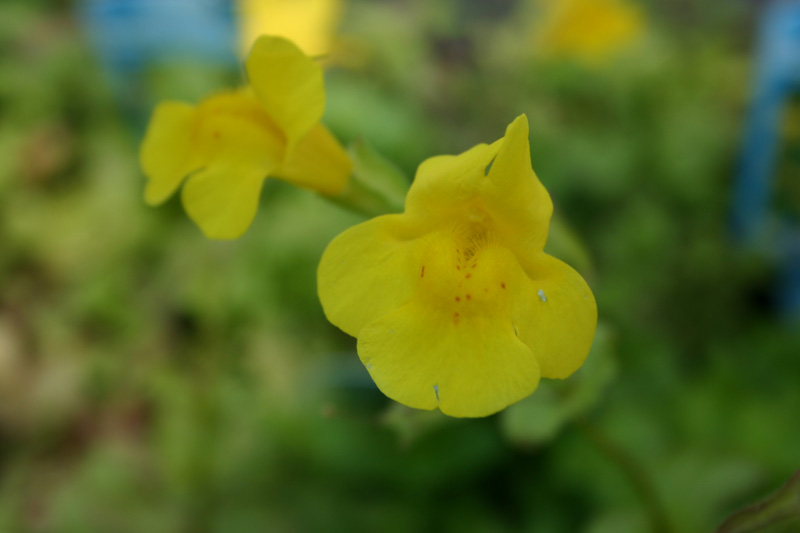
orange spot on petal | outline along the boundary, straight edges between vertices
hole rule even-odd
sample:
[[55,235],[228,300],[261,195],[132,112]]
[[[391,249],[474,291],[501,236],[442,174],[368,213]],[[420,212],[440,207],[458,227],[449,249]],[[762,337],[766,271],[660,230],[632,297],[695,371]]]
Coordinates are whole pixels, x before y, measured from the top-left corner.
[[421,277],[424,277],[425,271],[425,267],[423,264],[421,271]]
[[467,300],[470,300],[471,299],[471,295],[469,294],[466,295]]
[[460,297],[455,297],[455,301],[460,302]]

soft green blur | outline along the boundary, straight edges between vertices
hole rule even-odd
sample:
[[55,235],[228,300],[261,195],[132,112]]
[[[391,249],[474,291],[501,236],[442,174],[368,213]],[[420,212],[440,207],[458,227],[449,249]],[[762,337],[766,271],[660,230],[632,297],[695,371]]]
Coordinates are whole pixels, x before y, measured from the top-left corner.
[[[516,115],[528,113],[534,169],[553,196],[558,220],[550,250],[583,272],[596,294],[601,322],[592,355],[580,373],[563,383],[545,383],[530,399],[486,420],[459,420],[403,408],[377,392],[355,354],[355,341],[326,322],[316,296],[316,265],[325,246],[338,232],[363,219],[314,195],[268,179],[255,223],[242,239],[229,243],[207,241],[184,213],[177,198],[157,210],[144,206],[137,154],[141,125],[121,111],[67,3],[19,0],[0,3],[0,533],[170,533],[512,531],[612,533],[710,531],[735,510],[772,492],[800,466],[800,334],[771,311],[772,265],[732,246],[726,232],[727,208],[752,74],[753,15],[744,3],[648,1],[641,39],[608,59],[590,61],[536,53],[530,2],[350,1],[345,10],[327,78],[327,124],[345,142],[364,139],[410,176],[424,158],[496,140]],[[176,74],[149,79],[150,98],[177,96],[219,83],[218,73]]]

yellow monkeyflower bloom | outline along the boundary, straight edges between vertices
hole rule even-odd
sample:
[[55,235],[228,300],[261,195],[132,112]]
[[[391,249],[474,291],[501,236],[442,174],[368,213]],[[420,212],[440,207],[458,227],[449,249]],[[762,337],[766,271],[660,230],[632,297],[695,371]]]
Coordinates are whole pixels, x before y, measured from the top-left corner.
[[280,36],[288,39],[297,44],[300,49],[312,56],[330,53],[335,29],[342,10],[342,0],[238,0],[243,51],[247,52],[259,36],[265,34]]
[[358,339],[358,354],[381,391],[394,400],[414,408],[439,410],[448,415],[460,417],[488,416],[533,393],[541,377],[566,378],[583,364],[593,340],[597,317],[595,300],[585,281],[571,267],[543,252],[552,210],[551,199],[531,168],[527,116],[521,115],[508,127],[505,137],[490,145],[481,144],[457,156],[437,156],[422,162],[407,197],[405,213],[380,216],[350,228],[330,243],[318,268],[318,291],[326,316],[335,325]]
[[641,11],[626,0],[539,0],[538,4],[542,12],[542,19],[537,28],[537,45],[542,51],[551,55],[570,56],[590,62],[600,61],[611,56],[632,43],[641,35],[644,23]]
[[254,45],[245,64],[250,84],[239,89],[214,95],[195,105],[174,101],[161,102],[155,110],[140,149],[140,163],[148,179],[144,200],[151,205],[160,204],[170,197],[186,179],[182,192],[182,202],[188,214],[210,239],[232,239],[241,236],[251,224],[257,210],[262,184],[268,175],[331,196],[339,194],[346,186],[351,168],[349,157],[334,137],[320,122],[325,107],[325,94],[321,67],[284,38],[262,36]]

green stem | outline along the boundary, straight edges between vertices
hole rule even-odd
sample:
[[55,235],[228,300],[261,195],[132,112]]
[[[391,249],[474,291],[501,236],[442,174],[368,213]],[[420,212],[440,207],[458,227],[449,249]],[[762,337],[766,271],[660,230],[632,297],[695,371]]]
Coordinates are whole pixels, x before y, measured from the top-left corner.
[[388,160],[363,141],[356,141],[349,147],[349,154],[353,164],[353,168],[347,188],[339,195],[335,197],[328,197],[331,201],[351,210],[371,217],[392,213],[401,213],[404,208],[405,197],[411,182]]
[[747,533],[757,531],[765,527],[794,519],[800,518],[800,470],[798,470],[777,492],[762,501],[747,507],[733,514],[717,529],[717,533]]
[[404,195],[397,194],[393,196],[386,195],[365,183],[358,174],[354,173],[351,177],[346,189],[340,195],[326,198],[336,204],[357,213],[371,217],[394,213],[402,213],[404,205]]
[[616,465],[628,480],[641,500],[650,520],[651,529],[653,533],[670,533],[674,531],[668,518],[668,514],[658,495],[654,485],[647,472],[637,460],[605,435],[600,428],[582,417],[577,420],[577,426],[586,437],[612,462]]

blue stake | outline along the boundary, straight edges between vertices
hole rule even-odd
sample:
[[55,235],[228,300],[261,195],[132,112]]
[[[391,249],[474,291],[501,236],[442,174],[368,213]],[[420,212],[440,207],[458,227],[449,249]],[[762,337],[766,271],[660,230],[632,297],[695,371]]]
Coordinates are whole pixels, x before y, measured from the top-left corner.
[[[783,0],[771,3],[766,9],[761,24],[754,93],[745,133],[745,140],[734,193],[732,215],[732,232],[740,242],[777,255],[782,274],[779,298],[781,310],[791,317],[800,317],[800,230],[775,216],[770,216],[770,206],[780,138],[781,120],[789,96],[800,89],[800,0]],[[780,236],[769,241],[768,227],[774,220],[784,226],[779,230]]]

